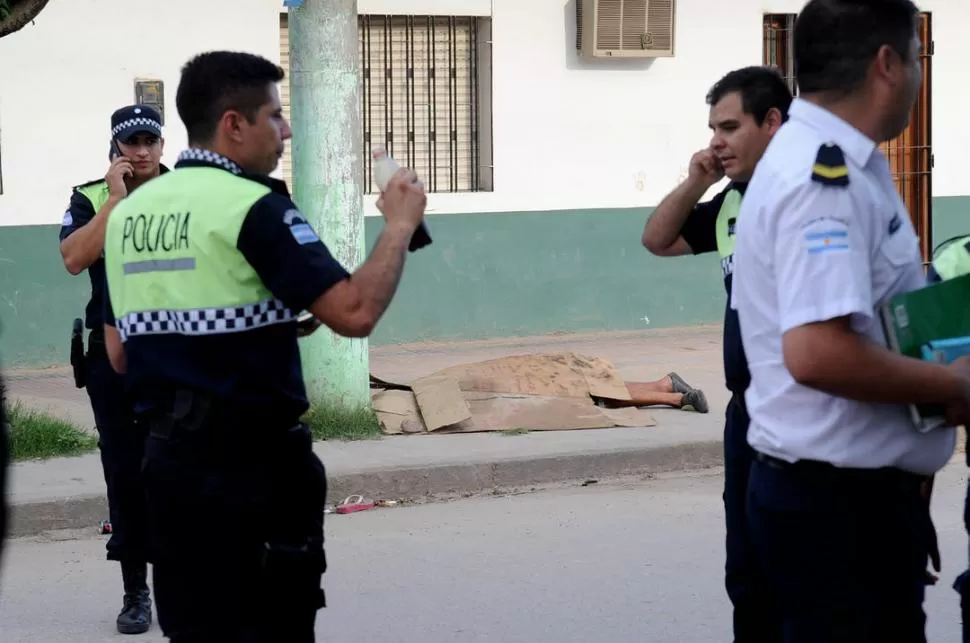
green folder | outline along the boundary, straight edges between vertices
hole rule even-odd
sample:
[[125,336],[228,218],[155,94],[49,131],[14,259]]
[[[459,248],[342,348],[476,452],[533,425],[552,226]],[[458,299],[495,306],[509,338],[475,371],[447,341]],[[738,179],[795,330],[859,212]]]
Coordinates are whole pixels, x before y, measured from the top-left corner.
[[[897,295],[882,305],[879,311],[888,346],[894,351],[913,358],[922,359],[922,346],[930,341],[970,335],[970,275],[965,275],[941,282],[935,283],[914,291]],[[918,431],[927,432],[944,425],[943,408],[939,405],[910,405],[911,416]]]

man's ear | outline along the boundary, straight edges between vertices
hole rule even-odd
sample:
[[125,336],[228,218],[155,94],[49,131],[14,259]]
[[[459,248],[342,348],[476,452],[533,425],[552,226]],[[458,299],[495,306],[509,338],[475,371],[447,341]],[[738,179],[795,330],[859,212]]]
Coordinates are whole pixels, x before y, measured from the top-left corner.
[[775,134],[783,123],[783,118],[779,108],[771,107],[767,113],[763,122],[762,126],[767,127],[770,134]]
[[243,125],[248,123],[244,115],[237,111],[233,110],[228,110],[223,115],[220,121],[220,127],[227,138],[236,142],[241,142],[242,138]]

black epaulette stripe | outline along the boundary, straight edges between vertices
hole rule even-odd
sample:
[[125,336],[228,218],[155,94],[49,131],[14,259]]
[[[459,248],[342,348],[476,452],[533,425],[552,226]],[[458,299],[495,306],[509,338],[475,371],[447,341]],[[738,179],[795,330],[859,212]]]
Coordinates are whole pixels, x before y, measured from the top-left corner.
[[849,185],[848,169],[843,151],[836,144],[824,144],[819,148],[815,162],[812,167],[812,180],[824,185],[835,186],[845,186]]

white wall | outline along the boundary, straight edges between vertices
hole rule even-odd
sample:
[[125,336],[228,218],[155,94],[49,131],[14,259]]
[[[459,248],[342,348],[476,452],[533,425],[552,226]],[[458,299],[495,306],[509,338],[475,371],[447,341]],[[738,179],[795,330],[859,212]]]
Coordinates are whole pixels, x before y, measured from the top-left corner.
[[106,172],[111,113],[119,107],[134,102],[134,81],[137,76],[164,80],[166,111],[164,163],[171,165],[186,144],[185,131],[176,113],[175,98],[181,66],[195,54],[212,49],[236,49],[254,52],[278,62],[279,54],[278,14],[283,0],[166,0],[162,3],[146,0],[55,0],[40,14],[35,24],[0,40],[0,134],[0,152],[4,187],[0,200],[0,226],[59,223],[68,204],[71,186],[101,177]]
[[[762,62],[762,13],[798,12],[803,0],[677,0],[676,57],[644,61],[580,61],[575,50],[575,0],[359,0],[360,13],[427,13],[492,16],[493,60],[494,193],[432,195],[428,207],[437,213],[654,206],[685,173],[690,155],[708,141],[706,91],[728,69]],[[115,107],[132,102],[135,77],[156,77],[166,81],[166,163],[172,163],[186,140],[173,103],[181,64],[200,51],[219,48],[243,49],[279,60],[278,16],[283,0],[61,0],[50,4],[35,25],[0,41],[0,60],[21,62],[0,66],[0,143],[4,192],[0,197],[0,226],[59,223],[72,185],[102,176],[107,164],[108,117]],[[963,170],[970,137],[965,117],[970,91],[964,83],[964,61],[970,60],[970,40],[962,34],[970,25],[970,4],[951,0],[923,0],[921,8],[934,12],[933,104],[934,196],[970,194]],[[369,197],[364,212],[377,214]]]
[[[575,0],[493,0],[493,98],[495,192],[490,194],[430,195],[428,206],[442,212],[463,212],[645,206],[655,205],[686,173],[689,157],[708,142],[706,93],[711,84],[730,69],[762,62],[762,16],[766,13],[798,13],[805,0],[677,0],[676,9],[675,57],[649,61],[582,61],[575,50]],[[933,36],[937,49],[932,61],[933,101],[934,196],[970,195],[964,168],[970,135],[965,116],[970,92],[965,83],[965,61],[970,59],[970,41],[963,34],[970,25],[970,3],[947,0],[923,0],[920,9],[933,12]]]

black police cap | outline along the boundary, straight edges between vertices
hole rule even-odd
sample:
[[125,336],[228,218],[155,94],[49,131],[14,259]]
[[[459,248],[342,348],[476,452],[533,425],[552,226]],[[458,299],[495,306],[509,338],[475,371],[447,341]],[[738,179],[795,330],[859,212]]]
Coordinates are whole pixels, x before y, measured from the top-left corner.
[[148,134],[161,137],[161,117],[157,110],[147,105],[131,105],[117,110],[111,116],[111,130],[112,138],[125,142],[138,134]]

